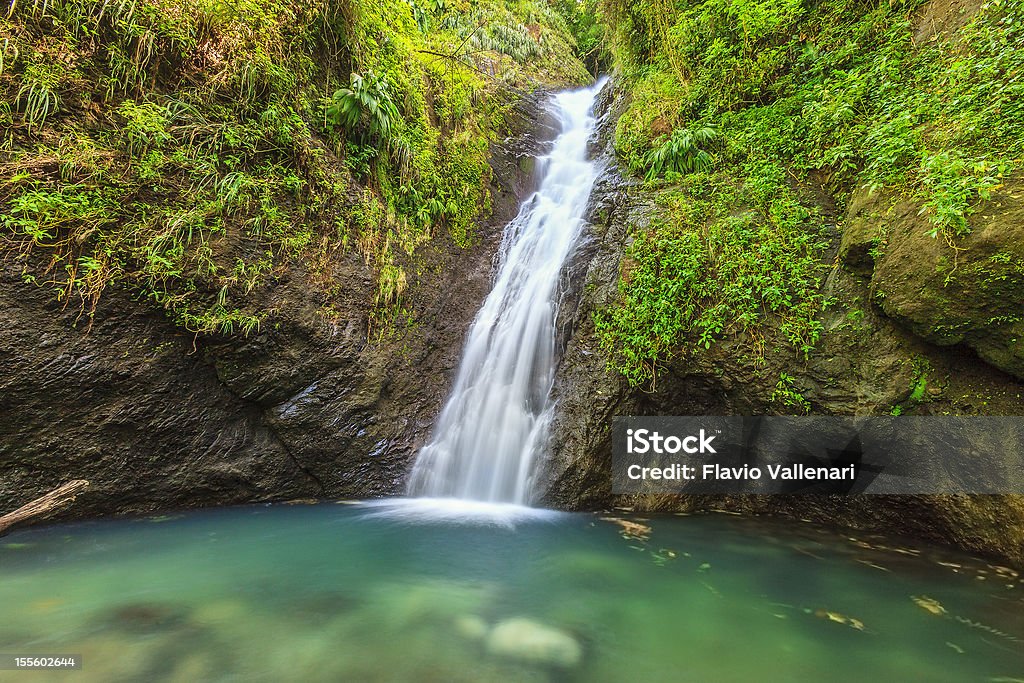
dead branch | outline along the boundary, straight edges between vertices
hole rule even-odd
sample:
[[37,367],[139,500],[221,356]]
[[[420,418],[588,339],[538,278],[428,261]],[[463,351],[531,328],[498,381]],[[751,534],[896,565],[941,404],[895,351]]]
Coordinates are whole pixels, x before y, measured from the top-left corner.
[[77,496],[89,486],[89,482],[85,480],[73,480],[28,503],[14,511],[0,517],[0,535],[4,534],[9,527],[27,520],[46,515],[73,502]]

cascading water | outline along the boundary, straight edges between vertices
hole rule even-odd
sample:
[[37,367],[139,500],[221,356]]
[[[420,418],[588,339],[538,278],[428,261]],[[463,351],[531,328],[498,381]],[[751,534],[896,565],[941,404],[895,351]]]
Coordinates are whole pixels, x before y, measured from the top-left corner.
[[587,157],[588,142],[595,128],[592,107],[603,80],[588,89],[560,93],[553,98],[561,129],[549,154],[539,158],[542,179],[538,190],[522,204],[518,215],[505,229],[496,281],[470,329],[453,390],[437,422],[432,440],[419,453],[408,487],[409,495],[519,504],[529,503],[535,456],[545,442],[553,408],[550,396],[554,376],[557,300],[559,275],[580,233],[585,211],[598,170]]

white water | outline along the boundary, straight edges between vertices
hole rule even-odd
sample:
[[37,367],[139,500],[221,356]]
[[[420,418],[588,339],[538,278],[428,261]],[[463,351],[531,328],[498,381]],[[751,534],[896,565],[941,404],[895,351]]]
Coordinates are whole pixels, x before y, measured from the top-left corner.
[[359,501],[356,505],[365,511],[363,518],[382,519],[409,524],[423,524],[427,525],[442,524],[472,526],[487,526],[514,529],[522,523],[555,522],[568,513],[511,503],[491,502],[466,499],[417,497],[413,498],[393,498]]
[[590,110],[603,81],[587,89],[561,93],[554,97],[554,108],[562,128],[549,154],[538,159],[541,176],[540,189],[522,204],[518,216],[505,228],[497,277],[470,330],[453,390],[438,420],[432,439],[419,453],[408,487],[409,495],[521,504],[529,504],[535,460],[546,442],[553,407],[550,396],[554,375],[558,283],[563,266],[581,232],[584,214],[598,170],[587,157],[587,145],[596,125]]

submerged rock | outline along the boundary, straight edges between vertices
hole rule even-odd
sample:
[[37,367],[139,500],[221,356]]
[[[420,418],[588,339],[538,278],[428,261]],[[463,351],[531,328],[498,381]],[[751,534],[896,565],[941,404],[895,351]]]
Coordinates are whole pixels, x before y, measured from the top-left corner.
[[463,615],[456,618],[454,626],[456,630],[460,635],[469,640],[481,640],[487,635],[489,628],[486,622],[478,616],[474,615]]
[[221,600],[204,601],[192,612],[192,617],[195,622],[202,625],[213,624],[228,624],[240,621],[249,616],[249,608],[244,602],[234,599],[219,599]]
[[567,668],[579,665],[582,660],[583,650],[579,642],[567,633],[526,618],[513,618],[501,622],[492,629],[487,639],[486,649],[490,654],[526,662],[549,665]]

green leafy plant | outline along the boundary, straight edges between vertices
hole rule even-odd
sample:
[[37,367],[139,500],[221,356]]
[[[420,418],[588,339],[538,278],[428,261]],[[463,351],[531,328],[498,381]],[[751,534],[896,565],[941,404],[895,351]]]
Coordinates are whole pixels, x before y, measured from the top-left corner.
[[809,414],[811,410],[811,403],[796,388],[796,382],[795,378],[785,372],[779,374],[779,379],[771,396],[771,402],[780,404],[789,409],[794,409],[803,414]]
[[58,111],[60,104],[60,97],[58,93],[58,88],[60,81],[60,73],[54,66],[41,61],[33,61],[27,67],[23,78],[23,82],[16,95],[15,102],[21,109],[30,129],[43,126],[47,119]]
[[707,171],[712,165],[714,160],[711,154],[704,148],[715,142],[719,136],[717,129],[707,124],[694,128],[677,128],[668,136],[662,136],[654,141],[654,147],[645,158],[648,168],[646,175],[648,181],[669,173],[684,174]]
[[[725,172],[688,175],[674,189],[658,193],[658,216],[647,226],[633,226],[633,243],[627,250],[619,283],[620,300],[594,315],[601,346],[609,355],[609,366],[623,374],[634,386],[655,380],[660,363],[709,349],[719,338],[744,333],[755,355],[761,354],[763,328],[774,324],[794,348],[808,355],[824,329],[818,317],[824,302],[819,288],[827,266],[820,261],[823,245],[816,229],[819,219],[805,209],[786,186],[775,184],[779,168],[769,164],[749,168],[745,181],[739,188]],[[758,207],[737,212],[736,206]]]
[[385,264],[380,270],[378,278],[378,286],[376,296],[376,303],[381,306],[388,306],[396,303],[407,288],[407,278],[404,269],[400,266],[392,264]]
[[151,102],[137,103],[129,100],[122,103],[118,108],[118,113],[124,120],[122,131],[127,140],[127,147],[134,156],[141,156],[152,147],[160,147],[171,141],[171,135],[167,129],[169,124],[166,108]]
[[999,178],[1010,170],[1006,164],[995,165],[983,159],[969,161],[950,151],[943,151],[925,157],[922,161],[920,170],[921,182],[927,193],[920,214],[929,213],[933,227],[930,232],[933,237],[943,232],[959,236],[969,232],[968,216],[973,212],[973,202],[991,198],[992,190],[1000,184]]
[[391,89],[386,80],[369,72],[364,76],[353,71],[350,75],[350,86],[336,90],[326,108],[327,119],[350,132],[363,137],[369,136],[379,138],[385,141],[391,137],[393,127],[400,119],[400,115],[392,97]]
[[584,62],[592,73],[598,73],[603,70],[608,60],[608,56],[604,47],[605,28],[599,20],[598,9],[599,0],[551,0],[555,10],[563,17],[577,44],[577,54]]
[[344,164],[355,174],[357,178],[363,179],[368,177],[372,169],[372,164],[378,155],[378,150],[371,145],[359,145],[348,141],[345,146]]
[[60,230],[71,226],[90,231],[95,229],[107,218],[110,207],[100,193],[88,190],[78,185],[67,185],[58,190],[35,187],[28,189],[13,197],[9,204],[9,215],[0,215],[0,221],[9,229],[28,238],[35,244],[43,244],[55,238]]

